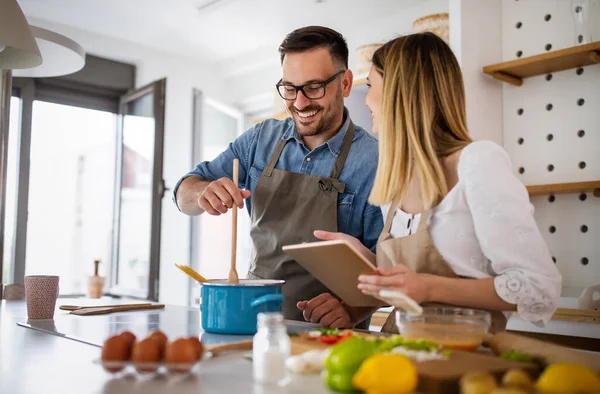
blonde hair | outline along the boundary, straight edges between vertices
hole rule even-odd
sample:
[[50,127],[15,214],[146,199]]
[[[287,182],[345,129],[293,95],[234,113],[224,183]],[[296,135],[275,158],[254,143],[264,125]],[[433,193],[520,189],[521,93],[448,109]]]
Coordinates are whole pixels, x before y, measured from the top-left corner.
[[372,204],[380,206],[405,197],[415,170],[421,182],[421,194],[425,210],[436,206],[448,192],[448,188],[442,164],[442,158],[462,149],[472,141],[466,127],[465,97],[462,74],[456,58],[446,43],[433,33],[420,33],[397,38],[385,44],[374,53],[372,61],[375,68],[383,77],[383,94],[379,135],[379,157],[377,173],[369,200]]

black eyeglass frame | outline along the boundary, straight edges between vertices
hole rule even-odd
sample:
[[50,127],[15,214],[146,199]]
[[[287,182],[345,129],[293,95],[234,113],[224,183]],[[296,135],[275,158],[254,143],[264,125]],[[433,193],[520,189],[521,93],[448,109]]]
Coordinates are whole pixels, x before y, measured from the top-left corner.
[[[303,85],[298,86],[286,83],[282,83],[282,79],[276,84],[276,88],[278,93],[282,99],[289,101],[296,100],[298,95],[298,91],[302,91],[303,95],[310,100],[317,100],[323,98],[326,94],[326,86],[345,73],[347,69],[338,72],[328,79],[324,81],[315,81],[307,83]],[[317,85],[321,85],[323,90],[323,94],[319,97],[309,97],[304,90],[305,87],[311,85]],[[285,87],[289,88],[292,87],[295,89],[295,96],[292,98],[287,98],[283,96],[281,90],[280,92],[280,87]]]

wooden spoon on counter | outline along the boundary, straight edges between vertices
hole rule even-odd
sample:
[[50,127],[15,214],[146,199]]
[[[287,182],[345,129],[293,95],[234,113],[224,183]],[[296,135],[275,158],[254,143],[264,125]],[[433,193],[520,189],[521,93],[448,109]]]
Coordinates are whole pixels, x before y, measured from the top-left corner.
[[[237,240],[237,218],[238,208],[234,202],[234,206],[232,210],[232,238],[231,261],[231,265],[228,278],[228,283],[233,284],[239,284],[239,280],[236,268],[236,262]],[[236,157],[233,162],[233,181],[236,188],[238,187],[239,161]]]
[[59,306],[59,310],[71,311],[85,309],[100,308],[123,307],[132,307],[130,306],[137,307],[142,306],[153,305],[150,303],[137,303],[135,304],[119,304],[97,305],[89,305],[85,306],[71,305],[63,305]]

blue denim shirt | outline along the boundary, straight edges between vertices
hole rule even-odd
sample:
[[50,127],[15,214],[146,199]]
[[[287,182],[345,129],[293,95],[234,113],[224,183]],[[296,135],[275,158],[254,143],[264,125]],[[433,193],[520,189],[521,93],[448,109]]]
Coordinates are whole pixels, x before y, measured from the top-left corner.
[[[277,169],[298,173],[329,177],[351,119],[345,110],[346,120],[338,133],[328,141],[317,147],[311,152],[303,143],[297,132],[293,121],[290,117],[282,121],[272,119],[266,120],[250,128],[229,145],[227,149],[211,162],[202,162],[176,183],[173,196],[174,200],[180,183],[188,176],[198,176],[206,180],[212,181],[225,177],[232,178],[232,164],[234,157],[240,160],[238,184],[240,188],[249,190],[253,193],[263,169],[267,166],[278,140],[283,139],[288,141],[276,165]],[[370,205],[367,201],[374,181],[378,159],[378,140],[359,126],[355,126],[356,132],[352,145],[339,179],[346,185],[345,192],[338,196],[338,231],[354,236],[373,251],[383,227],[383,220],[380,208]],[[251,211],[251,196],[245,201],[249,214]]]

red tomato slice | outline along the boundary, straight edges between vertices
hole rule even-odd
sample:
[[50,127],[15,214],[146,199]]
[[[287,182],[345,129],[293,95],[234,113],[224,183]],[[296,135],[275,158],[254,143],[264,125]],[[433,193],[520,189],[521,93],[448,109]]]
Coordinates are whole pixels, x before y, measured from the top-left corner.
[[326,344],[334,344],[338,342],[340,338],[340,337],[333,335],[329,336],[323,335],[319,337],[321,341],[322,342]]

